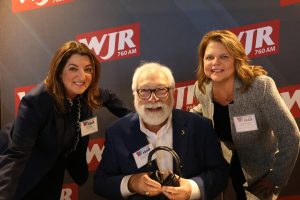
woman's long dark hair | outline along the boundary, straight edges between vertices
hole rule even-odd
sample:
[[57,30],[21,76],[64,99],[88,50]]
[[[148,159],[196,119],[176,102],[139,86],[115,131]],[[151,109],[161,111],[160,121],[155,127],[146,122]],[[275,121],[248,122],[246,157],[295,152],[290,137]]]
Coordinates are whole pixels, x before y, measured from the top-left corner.
[[93,71],[92,75],[92,79],[90,85],[85,93],[87,96],[87,104],[92,108],[98,108],[101,106],[99,89],[99,83],[101,67],[100,63],[94,54],[86,45],[81,43],[77,41],[69,41],[62,45],[57,51],[54,55],[50,64],[50,69],[45,80],[46,87],[48,92],[52,95],[57,106],[60,112],[65,112],[66,110],[65,105],[65,101],[66,95],[64,90],[64,86],[61,78],[63,69],[71,56],[75,54],[83,55],[89,57],[92,63]]

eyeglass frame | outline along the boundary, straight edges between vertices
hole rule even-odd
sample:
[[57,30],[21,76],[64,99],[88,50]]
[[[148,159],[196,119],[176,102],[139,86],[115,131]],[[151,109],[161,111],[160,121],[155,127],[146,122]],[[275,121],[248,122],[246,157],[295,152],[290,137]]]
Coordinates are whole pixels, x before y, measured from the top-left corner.
[[[163,87],[163,88],[147,89],[136,89],[137,96],[141,99],[144,100],[149,100],[152,96],[153,93],[155,97],[159,99],[161,99],[165,98],[169,96],[169,91],[174,88],[168,87]],[[141,98],[140,93],[141,90],[148,91],[150,91],[150,94],[148,98]],[[156,93],[156,91],[158,91],[159,90],[165,90],[167,91],[165,95],[166,96],[160,97],[158,97]]]

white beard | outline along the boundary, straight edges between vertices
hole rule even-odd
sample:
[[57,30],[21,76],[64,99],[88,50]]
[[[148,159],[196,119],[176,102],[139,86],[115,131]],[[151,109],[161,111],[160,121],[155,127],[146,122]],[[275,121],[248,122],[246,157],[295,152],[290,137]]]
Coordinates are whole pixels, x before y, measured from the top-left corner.
[[[172,111],[172,107],[170,107],[165,104],[160,102],[154,103],[150,103],[142,105],[138,105],[138,101],[136,100],[135,99],[134,104],[135,108],[137,112],[141,118],[144,122],[145,123],[151,125],[159,125],[166,121],[170,115]],[[160,111],[152,112],[147,109],[150,108],[158,108],[160,107],[162,108]]]

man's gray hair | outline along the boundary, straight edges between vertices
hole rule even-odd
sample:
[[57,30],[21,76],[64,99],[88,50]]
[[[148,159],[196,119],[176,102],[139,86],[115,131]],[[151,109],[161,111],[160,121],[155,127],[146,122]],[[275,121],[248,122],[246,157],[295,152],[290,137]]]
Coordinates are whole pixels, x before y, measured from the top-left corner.
[[138,82],[137,82],[141,74],[148,71],[149,72],[162,72],[167,76],[169,84],[169,87],[174,88],[175,86],[175,81],[171,71],[168,67],[159,63],[155,62],[146,62],[148,63],[144,63],[137,68],[134,73],[132,80],[132,90],[133,92],[136,91],[138,86]]

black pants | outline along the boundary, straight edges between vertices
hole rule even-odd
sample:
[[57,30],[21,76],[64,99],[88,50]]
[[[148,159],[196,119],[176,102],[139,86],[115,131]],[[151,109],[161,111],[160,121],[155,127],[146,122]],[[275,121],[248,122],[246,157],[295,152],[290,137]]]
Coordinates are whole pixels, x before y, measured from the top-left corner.
[[236,194],[236,200],[247,200],[245,191],[243,185],[246,181],[243,173],[242,170],[238,156],[237,152],[233,150],[233,154],[230,165],[230,175],[232,180],[232,184],[235,192]]

